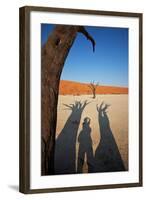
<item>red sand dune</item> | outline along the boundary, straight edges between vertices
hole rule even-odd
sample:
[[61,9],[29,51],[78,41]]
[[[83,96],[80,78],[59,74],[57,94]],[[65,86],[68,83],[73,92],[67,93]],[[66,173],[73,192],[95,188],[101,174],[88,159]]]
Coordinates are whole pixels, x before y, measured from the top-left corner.
[[[85,95],[92,94],[92,92],[90,88],[89,89],[89,84],[85,83],[74,82],[72,81],[62,80],[60,81],[59,94],[64,95]],[[96,90],[96,94],[128,94],[128,88],[121,87],[107,86],[102,86],[98,85]]]

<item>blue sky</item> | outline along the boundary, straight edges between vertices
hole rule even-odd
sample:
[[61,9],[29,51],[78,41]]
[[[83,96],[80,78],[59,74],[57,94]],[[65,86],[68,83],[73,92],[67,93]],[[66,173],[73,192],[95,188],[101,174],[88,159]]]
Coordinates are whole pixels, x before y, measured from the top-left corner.
[[[70,80],[79,82],[83,82],[87,83],[92,81],[99,82],[100,85],[106,85],[121,86],[128,87],[128,28],[121,28],[99,27],[93,27],[85,26],[86,29],[94,39],[96,43],[95,52],[93,52],[91,42],[85,38],[84,34],[78,33],[78,34],[66,60],[61,77],[62,80]],[[41,27],[41,43],[42,45],[46,42],[49,35],[55,26],[56,25],[42,24]]]

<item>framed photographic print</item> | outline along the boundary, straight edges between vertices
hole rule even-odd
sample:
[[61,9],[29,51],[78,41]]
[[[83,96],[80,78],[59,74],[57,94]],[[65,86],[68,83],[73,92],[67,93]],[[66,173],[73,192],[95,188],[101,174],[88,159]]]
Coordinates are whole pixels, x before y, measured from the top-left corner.
[[127,187],[142,186],[142,13],[134,13],[71,9],[38,7],[31,7],[28,6],[20,8],[20,192],[27,193],[32,193],[66,191],[85,190],[108,188]]

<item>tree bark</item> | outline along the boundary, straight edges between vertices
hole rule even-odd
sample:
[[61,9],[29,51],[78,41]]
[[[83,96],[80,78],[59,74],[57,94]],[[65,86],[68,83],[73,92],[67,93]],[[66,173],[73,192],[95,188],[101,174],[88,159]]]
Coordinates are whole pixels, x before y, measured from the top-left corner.
[[97,98],[96,97],[96,90],[97,89],[93,90],[93,99]]
[[57,105],[58,101],[59,85],[61,73],[67,56],[75,39],[78,31],[79,32],[83,33],[86,37],[88,39],[92,42],[93,48],[93,52],[95,47],[95,42],[85,29],[81,26],[73,26],[57,25],[49,37],[46,43],[42,48],[41,57],[41,129],[42,141],[42,145],[41,171],[42,175],[54,174],[54,164],[55,142],[55,137],[57,117]]

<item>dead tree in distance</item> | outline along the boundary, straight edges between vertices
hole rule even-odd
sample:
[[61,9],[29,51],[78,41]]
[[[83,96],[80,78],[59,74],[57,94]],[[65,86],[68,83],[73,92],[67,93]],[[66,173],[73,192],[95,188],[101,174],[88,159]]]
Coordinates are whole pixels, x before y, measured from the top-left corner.
[[93,99],[97,98],[96,97],[96,89],[99,85],[98,81],[97,83],[94,83],[94,80],[92,83],[91,81],[89,85],[88,85],[90,89],[91,90],[93,95]]
[[44,46],[42,47],[41,56],[41,124],[42,146],[41,174],[44,175],[54,174],[54,164],[55,142],[55,137],[57,117],[57,108],[58,100],[59,86],[60,78],[65,61],[70,50],[78,33],[82,33],[92,44],[93,52],[95,51],[95,41],[83,26],[63,25],[57,25],[52,32]]

